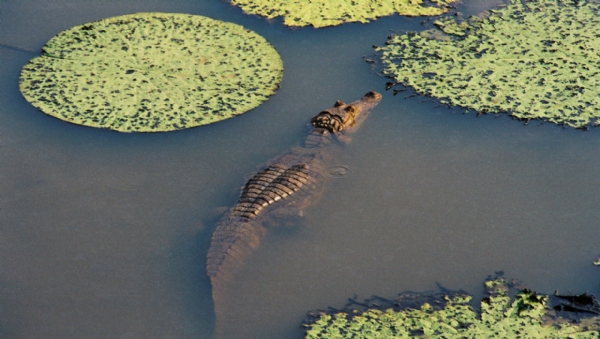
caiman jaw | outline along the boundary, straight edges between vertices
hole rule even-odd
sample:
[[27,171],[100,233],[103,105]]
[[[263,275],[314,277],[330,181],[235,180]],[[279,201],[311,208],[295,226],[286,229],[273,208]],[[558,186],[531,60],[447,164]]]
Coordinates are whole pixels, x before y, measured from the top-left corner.
[[338,100],[332,108],[321,112],[310,121],[315,128],[323,128],[328,130],[332,133],[340,132],[346,128],[354,126],[358,119],[361,118],[361,122],[365,117],[360,117],[362,113],[368,113],[370,109],[377,105],[381,99],[381,94],[371,91],[370,91],[361,98],[361,100],[348,104]]

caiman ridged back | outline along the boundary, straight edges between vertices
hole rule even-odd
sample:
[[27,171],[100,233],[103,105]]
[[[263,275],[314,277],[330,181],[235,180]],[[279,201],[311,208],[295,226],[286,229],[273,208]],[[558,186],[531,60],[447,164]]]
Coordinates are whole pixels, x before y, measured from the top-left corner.
[[237,215],[251,219],[255,218],[265,207],[278,201],[286,198],[299,190],[304,185],[310,180],[308,164],[299,164],[287,168],[279,164],[275,164],[259,172],[249,180],[243,189],[241,195],[239,202],[232,211],[232,215]]
[[235,207],[220,221],[213,235],[210,248],[208,253],[207,272],[213,282],[213,286],[216,281],[225,281],[232,278],[235,272],[254,251],[259,246],[262,236],[266,233],[266,229],[259,223],[254,220],[259,213],[266,207],[278,201],[286,199],[311,181],[308,164],[299,164],[288,167],[281,164],[273,164],[254,175],[246,184],[243,189],[239,200]]

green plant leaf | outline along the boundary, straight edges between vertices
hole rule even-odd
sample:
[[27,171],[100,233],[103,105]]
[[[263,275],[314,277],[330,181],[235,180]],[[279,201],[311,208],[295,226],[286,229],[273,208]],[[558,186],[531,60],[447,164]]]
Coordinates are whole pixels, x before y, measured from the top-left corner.
[[122,132],[153,132],[177,130],[211,123],[243,113],[259,105],[277,90],[282,78],[283,64],[277,52],[263,37],[238,25],[195,15],[159,13],[140,13],[109,18],[75,27],[58,34],[47,42],[40,57],[33,58],[21,69],[20,88],[23,95],[30,103],[47,114],[72,123],[93,127],[108,128]]
[[357,339],[378,338],[440,338],[451,339],[474,338],[514,338],[547,339],[570,338],[587,339],[598,338],[598,317],[592,317],[580,323],[574,323],[558,316],[547,305],[548,297],[527,290],[519,291],[512,302],[508,294],[508,285],[502,278],[485,282],[489,296],[481,301],[479,313],[468,304],[472,296],[458,294],[452,297],[446,297],[446,304],[441,307],[434,308],[425,302],[419,309],[389,310],[368,309],[357,315],[344,312],[337,313],[332,316],[324,314],[313,323],[305,325],[307,330],[306,338],[316,339],[349,338]]
[[458,24],[448,17],[435,22],[437,29],[420,33],[409,33],[392,36],[385,46],[376,48],[384,64],[384,74],[395,79],[399,83],[415,88],[420,93],[439,98],[449,103],[482,112],[509,112],[512,116],[525,120],[537,118],[578,128],[599,124],[600,110],[600,55],[596,47],[600,45],[600,35],[595,33],[600,21],[598,14],[600,5],[595,1],[550,0],[523,1],[514,0],[505,7],[492,11],[484,18],[472,18]]
[[316,28],[339,25],[346,22],[358,22],[365,23],[376,18],[396,13],[409,16],[438,15],[445,12],[448,4],[457,0],[432,0],[440,6],[423,6],[423,0],[293,0],[289,1],[283,0],[230,0],[234,4],[243,9],[246,13],[260,15],[272,19],[283,15],[285,25],[292,26],[307,26],[311,25]]

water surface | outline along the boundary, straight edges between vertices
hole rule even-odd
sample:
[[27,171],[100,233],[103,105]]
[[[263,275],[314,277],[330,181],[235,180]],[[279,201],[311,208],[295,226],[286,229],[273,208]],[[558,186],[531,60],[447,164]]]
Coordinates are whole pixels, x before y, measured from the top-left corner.
[[[437,107],[435,100],[384,93],[385,82],[361,58],[372,53],[372,45],[382,45],[391,31],[419,30],[432,25],[423,18],[386,17],[367,25],[353,24],[318,30],[308,28],[289,30],[279,21],[244,15],[240,10],[221,1],[24,1],[8,0],[1,2],[2,42],[17,48],[0,48],[2,63],[0,83],[1,121],[1,222],[0,335],[5,338],[211,338],[214,326],[210,285],[204,266],[212,231],[224,207],[233,205],[244,179],[261,164],[302,141],[308,119],[337,100],[354,101],[370,89],[382,92],[385,98],[353,138],[336,164],[351,169],[347,175],[333,180],[319,204],[306,211],[306,216],[294,227],[272,230],[241,272],[231,295],[230,338],[295,338],[303,334],[299,325],[307,310],[343,306],[347,297],[394,296],[397,292],[434,290],[436,281],[446,287],[480,293],[482,279],[500,269],[541,292],[598,292],[598,271],[590,264],[600,253],[598,249],[600,135],[597,129],[584,132],[533,122],[526,126],[507,117],[464,115],[462,110]],[[72,26],[107,17],[145,11],[179,12],[204,15],[240,24],[266,37],[280,53],[285,65],[284,79],[278,94],[251,112],[213,125],[163,134],[123,134],[68,124],[40,113],[22,98],[17,87],[20,68],[55,34]],[[498,1],[466,1],[461,10],[468,14],[494,6]]]

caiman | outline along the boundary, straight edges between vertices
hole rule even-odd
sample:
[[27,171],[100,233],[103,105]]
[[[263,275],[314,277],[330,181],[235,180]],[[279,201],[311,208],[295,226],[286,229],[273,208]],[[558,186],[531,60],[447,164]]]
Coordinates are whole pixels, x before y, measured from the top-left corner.
[[357,130],[373,108],[381,101],[381,94],[371,91],[364,95],[360,100],[347,104],[338,100],[332,107],[321,112],[311,119],[312,129],[301,147],[296,147],[271,161],[246,182],[243,187],[237,204],[226,213],[219,222],[213,234],[207,260],[207,273],[211,280],[217,327],[216,332],[218,337],[225,287],[233,278],[236,272],[259,245],[267,230],[266,223],[277,226],[277,215],[302,215],[302,210],[320,194],[327,178],[327,171],[340,145],[349,142],[349,135]]

